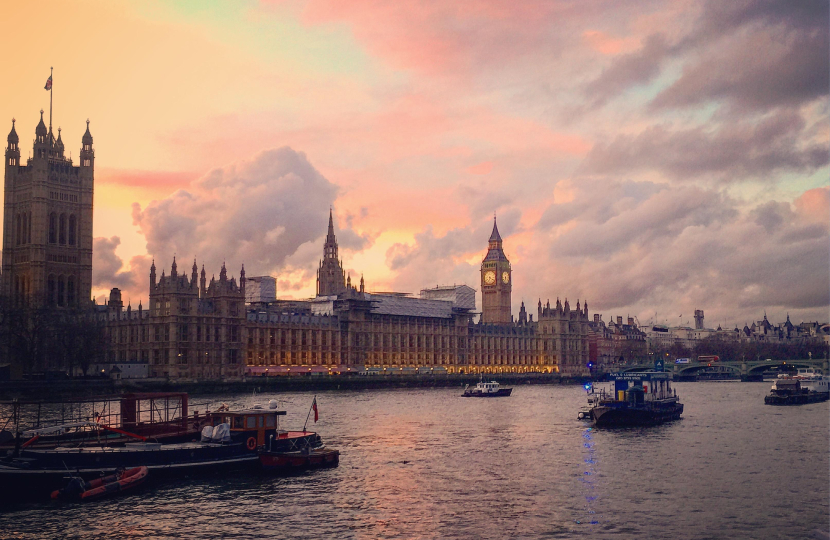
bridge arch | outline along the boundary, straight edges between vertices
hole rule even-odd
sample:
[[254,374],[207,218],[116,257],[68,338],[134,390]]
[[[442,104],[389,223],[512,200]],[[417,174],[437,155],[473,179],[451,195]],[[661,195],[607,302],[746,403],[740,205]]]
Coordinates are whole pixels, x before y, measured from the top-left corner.
[[769,370],[775,370],[784,371],[780,369],[783,367],[792,369],[812,367],[821,369],[820,362],[806,360],[802,361],[798,360],[786,360],[788,361],[756,362],[749,364],[748,363],[747,374],[757,374]]
[[675,372],[679,375],[692,375],[718,367],[726,369],[735,374],[741,375],[741,369],[739,365],[717,362],[710,365],[709,363],[685,364]]

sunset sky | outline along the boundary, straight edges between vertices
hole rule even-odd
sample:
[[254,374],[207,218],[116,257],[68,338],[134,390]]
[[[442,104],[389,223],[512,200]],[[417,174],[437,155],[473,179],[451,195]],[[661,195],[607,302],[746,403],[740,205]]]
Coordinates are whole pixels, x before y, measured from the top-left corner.
[[236,277],[243,262],[248,276],[275,275],[281,299],[313,296],[330,206],[334,212],[341,255],[353,278],[365,275],[368,290],[413,292],[440,284],[466,283],[479,289],[479,269],[495,213],[514,275],[513,312],[523,299],[534,314],[537,300],[589,301],[589,312],[676,323],[691,321],[694,309],[704,309],[708,326],[734,327],[768,315],[773,322],[828,321],[830,301],[830,151],[828,2],[673,1],[354,1],[116,2],[6,2],[0,42],[7,62],[0,91],[0,115],[8,134],[14,116],[25,156],[42,108],[50,109],[44,84],[54,66],[54,123],[75,160],[88,117],[96,154],[93,289],[98,297],[117,285],[134,306],[148,298],[148,270],[152,257],[168,274],[173,255],[188,274],[194,258],[217,276],[223,260]]

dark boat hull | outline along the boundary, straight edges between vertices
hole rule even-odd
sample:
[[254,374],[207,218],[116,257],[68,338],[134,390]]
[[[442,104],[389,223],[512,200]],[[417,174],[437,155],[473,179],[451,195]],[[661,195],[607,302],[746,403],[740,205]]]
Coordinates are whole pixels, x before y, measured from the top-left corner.
[[264,451],[260,453],[259,458],[261,466],[266,470],[275,471],[284,471],[300,469],[338,467],[340,452],[337,450],[321,448],[322,449],[314,449],[308,452],[270,452]]
[[510,396],[512,392],[512,388],[501,388],[496,392],[487,393],[471,391],[470,390],[466,391],[462,394],[462,397],[505,397]]
[[605,406],[601,405],[593,408],[591,412],[595,427],[624,427],[647,426],[659,424],[680,419],[683,411],[683,405],[679,403],[671,403],[658,406],[637,406],[617,405]]
[[[114,473],[120,468],[128,469],[133,467],[146,466],[154,479],[210,472],[258,468],[259,461],[256,447],[251,450],[243,432],[242,442],[221,443],[205,443],[197,442],[163,445],[137,445],[103,449],[99,448],[53,449],[24,450],[19,458],[0,462],[0,484],[8,488],[0,491],[0,500],[8,500],[24,495],[30,498],[41,498],[66,485],[69,476],[77,476],[88,482]],[[323,445],[319,436],[312,432],[289,432],[268,441],[274,451],[289,452],[308,447],[313,448]]]
[[773,394],[765,396],[765,404],[774,405],[780,405],[784,406],[789,405],[800,405],[825,401],[830,400],[830,393],[826,392],[805,392],[805,393],[785,395],[775,395]]
[[[0,464],[0,481],[5,489],[0,491],[0,501],[6,502],[22,500],[32,500],[48,498],[51,492],[65,486],[70,476],[77,476],[88,482],[113,474],[121,467],[95,467],[68,469],[64,468],[30,469]],[[254,469],[258,468],[258,459],[256,453],[246,453],[245,455],[222,459],[208,459],[197,461],[150,465],[147,467],[154,481],[177,477],[239,470]]]

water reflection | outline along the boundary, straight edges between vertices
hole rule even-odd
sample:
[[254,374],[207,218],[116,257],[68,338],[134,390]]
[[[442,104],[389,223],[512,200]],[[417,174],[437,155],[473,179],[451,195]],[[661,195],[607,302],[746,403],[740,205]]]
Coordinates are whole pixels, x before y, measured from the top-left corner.
[[583,446],[585,448],[584,455],[584,460],[585,466],[583,482],[585,493],[585,503],[586,516],[581,520],[576,521],[577,524],[586,523],[592,525],[598,524],[595,508],[596,504],[598,487],[598,463],[595,445],[592,435],[593,428],[589,427],[585,429],[583,436],[584,441]]

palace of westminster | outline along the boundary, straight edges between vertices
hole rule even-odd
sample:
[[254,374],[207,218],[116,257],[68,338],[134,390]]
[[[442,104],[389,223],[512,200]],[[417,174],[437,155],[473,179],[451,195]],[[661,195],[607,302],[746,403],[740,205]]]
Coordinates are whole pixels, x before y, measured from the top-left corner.
[[480,271],[481,313],[476,313],[475,290],[465,285],[423,289],[417,298],[407,294],[366,292],[363,277],[356,287],[345,274],[339,255],[331,212],[317,276],[317,297],[302,301],[276,300],[275,288],[263,286],[274,278],[246,278],[243,265],[238,281],[222,266],[217,280],[194,262],[189,275],[179,272],[174,256],[168,275],[163,268],[158,276],[154,260],[149,277],[149,304],[124,307],[119,289],[113,289],[105,306],[91,300],[94,163],[93,139],[87,122],[77,166],[65,156],[59,128],[57,139],[43,121],[43,112],[35,131],[33,156],[22,164],[14,119],[5,152],[5,189],[1,293],[9,302],[92,313],[103,329],[102,357],[91,362],[97,372],[100,368],[173,379],[231,379],[282,374],[412,372],[454,373],[553,372],[574,375],[587,373],[589,324],[587,302],[572,309],[568,302],[538,303],[535,321],[522,302],[517,321],[512,316],[512,272],[495,221]]

